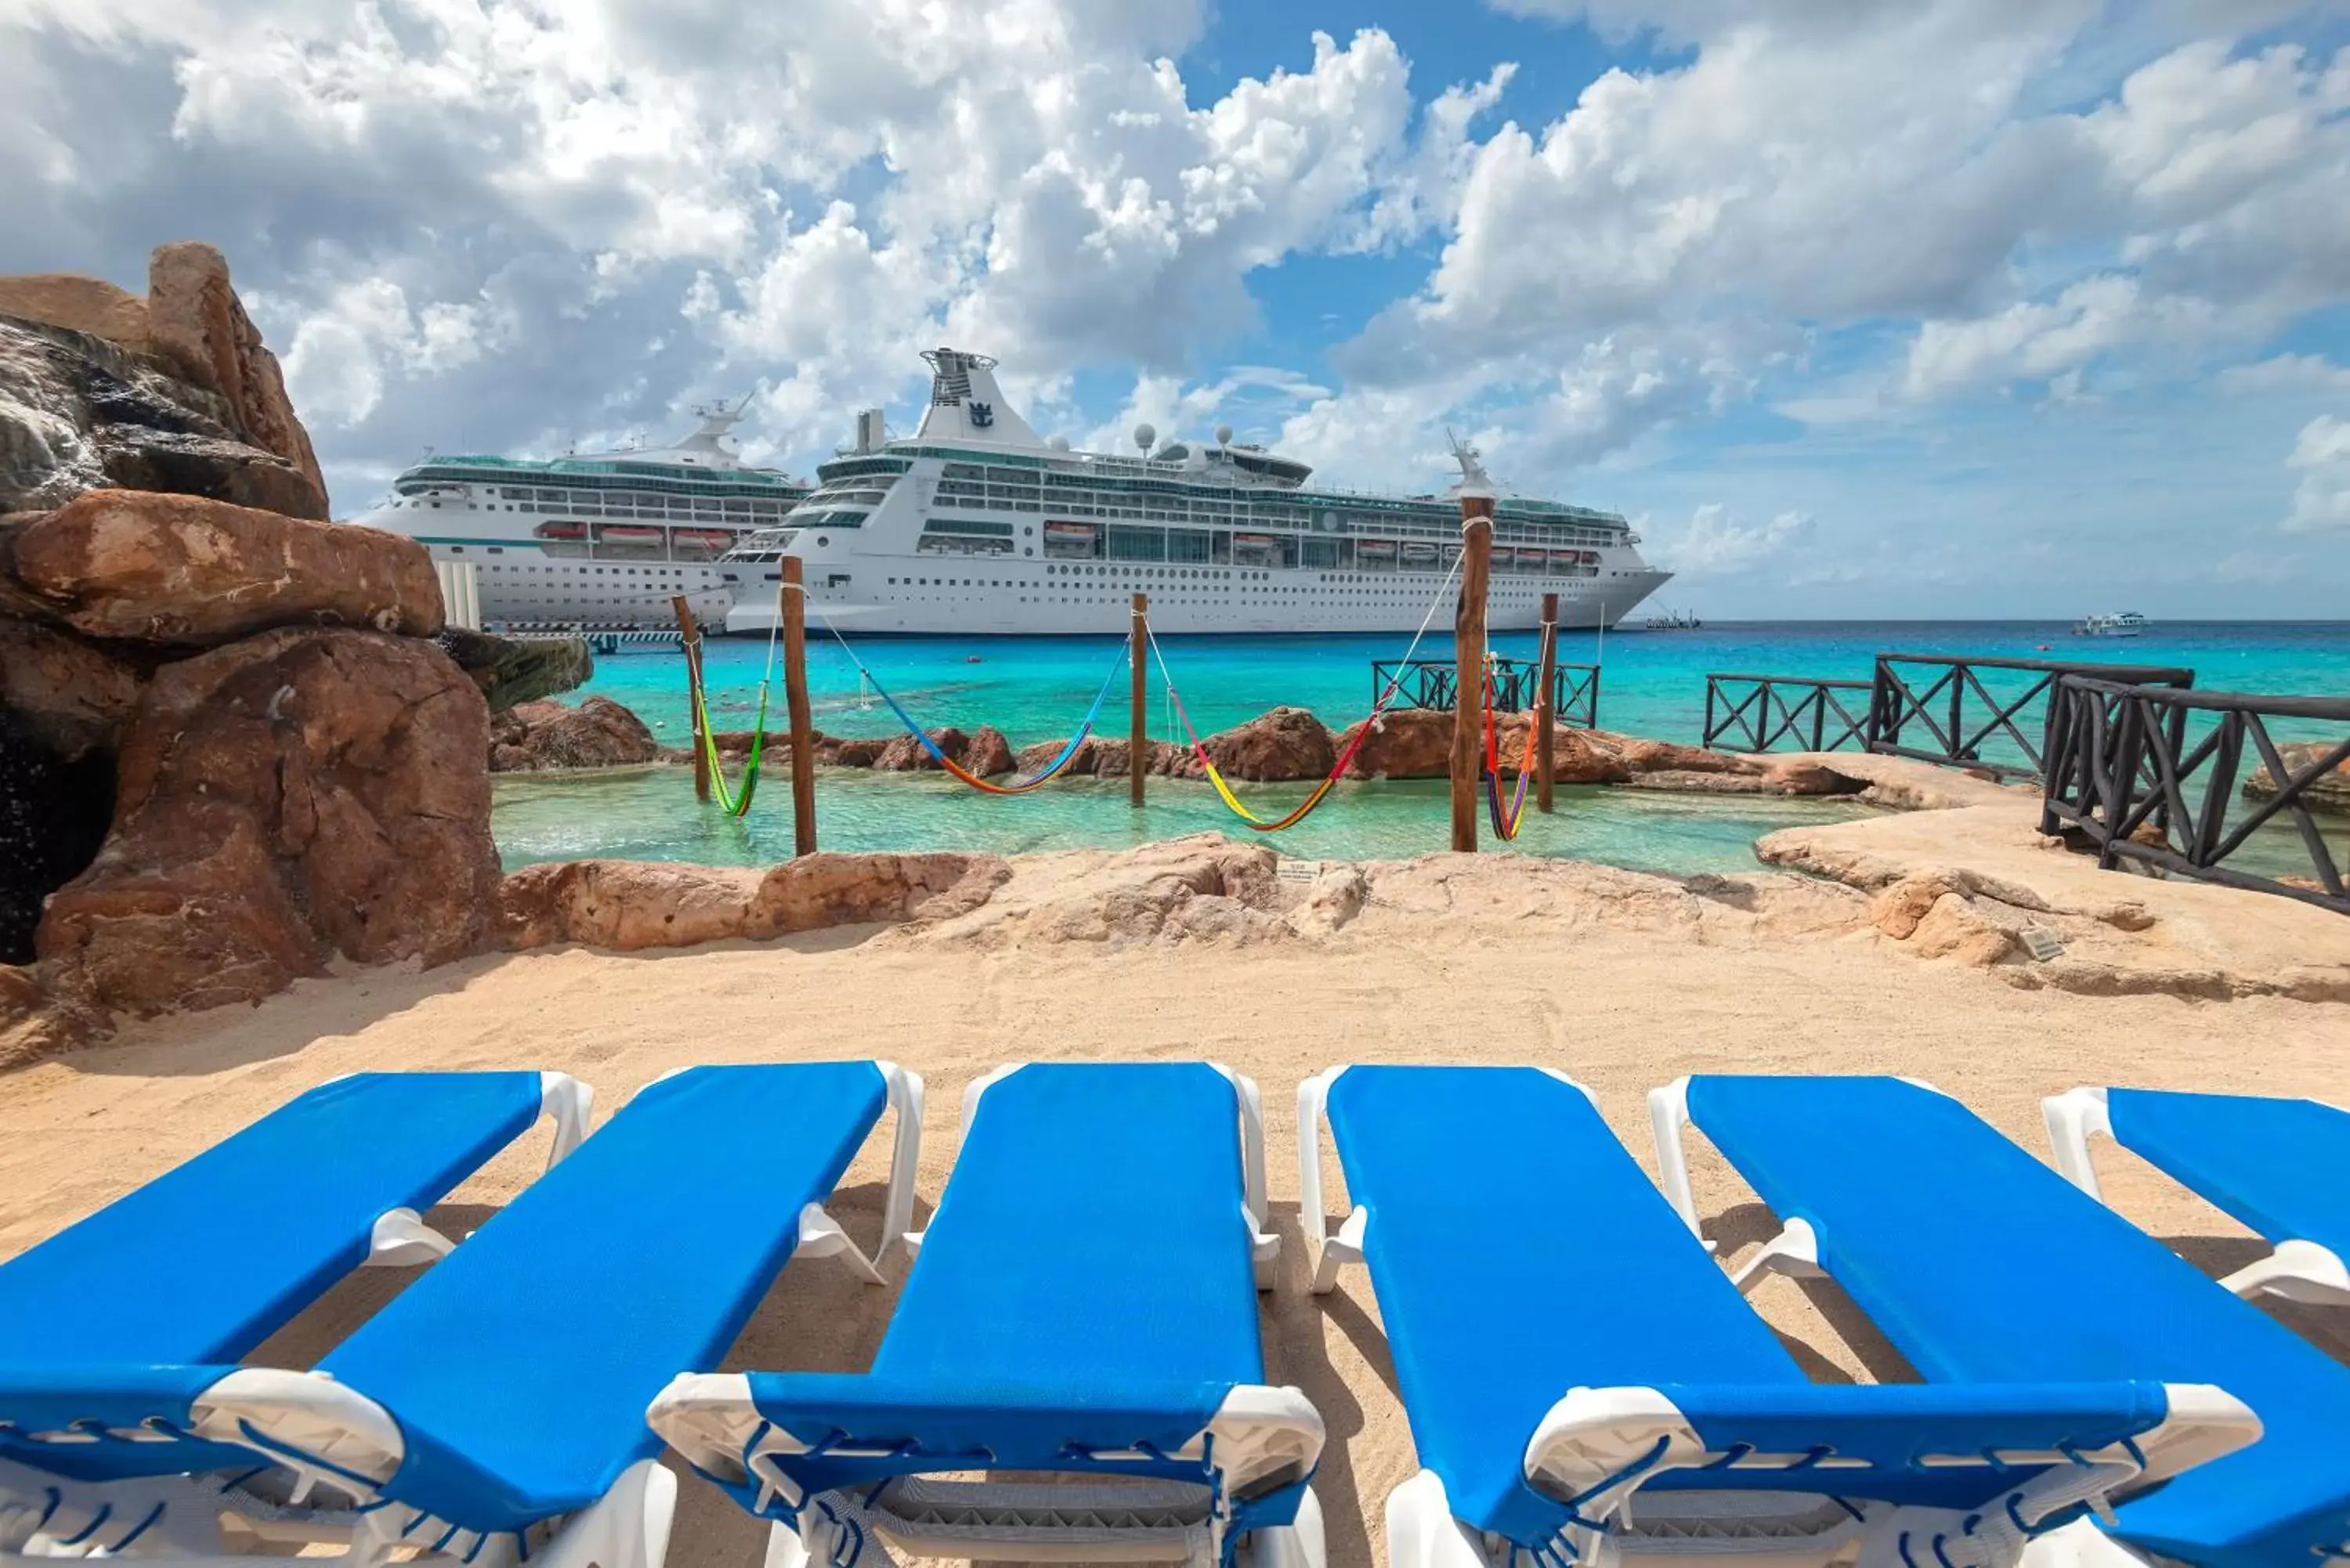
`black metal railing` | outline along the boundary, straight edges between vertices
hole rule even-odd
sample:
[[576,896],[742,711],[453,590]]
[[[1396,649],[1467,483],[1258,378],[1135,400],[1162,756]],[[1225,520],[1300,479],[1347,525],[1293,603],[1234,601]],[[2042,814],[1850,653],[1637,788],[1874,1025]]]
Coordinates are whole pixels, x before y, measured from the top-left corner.
[[1873,682],[1855,680],[1827,680],[1725,673],[1708,673],[1702,745],[1710,748],[1725,740],[1739,752],[1763,753],[1785,739],[1805,751],[1825,752],[1846,747],[1865,748],[1867,709],[1865,701],[1851,705],[1838,693],[1872,691]]
[[[2050,689],[2060,677],[2071,675],[2135,686],[2182,689],[2192,685],[2193,670],[2164,667],[1885,653],[1877,658],[1865,744],[1873,753],[1982,768],[1996,774],[2032,777],[2044,776]],[[1984,673],[1992,671],[2000,691],[1985,681]]]
[[[1399,681],[1396,706],[1451,711],[1458,698],[1456,667],[1451,661],[1414,659],[1409,661],[1378,660],[1371,664],[1373,703],[1385,695],[1391,680]],[[1597,729],[1601,668],[1595,664],[1560,663],[1554,663],[1551,704],[1555,722],[1571,728]],[[1491,660],[1495,686],[1493,703],[1498,711],[1523,711],[1532,708],[1541,675],[1535,661],[1497,657]]]
[[[2076,834],[2095,846],[2105,868],[2125,858],[2199,880],[2276,893],[2350,915],[2341,864],[2306,802],[2314,787],[2350,758],[2350,738],[2307,748],[2297,767],[2285,762],[2268,723],[2278,719],[2350,726],[2350,698],[2283,697],[2192,691],[2066,673],[2056,677],[2049,713],[2042,832]],[[2290,817],[2312,875],[2270,874],[2224,863],[2256,845],[2273,861],[2282,836],[2261,831],[2282,817]],[[2274,793],[2240,811],[2240,777],[2249,744]],[[2189,731],[2210,724],[2189,745]]]

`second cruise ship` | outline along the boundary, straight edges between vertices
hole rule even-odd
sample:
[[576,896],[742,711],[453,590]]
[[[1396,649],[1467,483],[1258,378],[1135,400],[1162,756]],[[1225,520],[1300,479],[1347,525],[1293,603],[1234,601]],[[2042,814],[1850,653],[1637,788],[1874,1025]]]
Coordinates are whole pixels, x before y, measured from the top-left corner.
[[685,597],[698,622],[713,628],[723,622],[733,597],[715,562],[749,535],[779,524],[811,487],[781,472],[743,464],[731,433],[743,410],[712,407],[696,410],[701,425],[673,446],[533,461],[486,455],[439,455],[398,474],[391,492],[358,521],[417,538],[439,562],[472,564],[484,622],[510,628],[550,627],[593,631],[672,627],[672,596]]
[[[775,624],[781,556],[799,556],[813,609],[844,632],[965,635],[1112,634],[1126,630],[1133,592],[1149,593],[1152,628],[1166,633],[1310,633],[1411,630],[1460,554],[1459,493],[1395,496],[1309,484],[1310,467],[1217,432],[1212,444],[1159,438],[1148,424],[1136,430],[1137,455],[1095,454],[1041,439],[1002,394],[990,357],[943,348],[924,353],[933,373],[928,406],[914,436],[889,440],[878,410],[859,414],[855,442],[818,468],[818,487],[775,526],[754,533],[716,565],[733,597],[726,629],[764,635]],[[1463,483],[1497,495],[1489,622],[1496,630],[1536,628],[1544,594],[1557,593],[1563,626],[1613,626],[1670,576],[1641,558],[1638,537],[1622,515],[1492,488],[1471,448],[1456,447]]]

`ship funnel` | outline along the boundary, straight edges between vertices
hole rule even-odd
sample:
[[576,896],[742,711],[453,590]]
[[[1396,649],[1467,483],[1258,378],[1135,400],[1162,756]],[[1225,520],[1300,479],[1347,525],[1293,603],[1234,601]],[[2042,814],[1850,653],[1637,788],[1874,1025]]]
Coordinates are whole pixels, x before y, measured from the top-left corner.
[[993,373],[997,362],[992,357],[941,347],[922,354],[933,371],[930,400],[916,439],[943,439],[1027,449],[1042,448],[1042,440],[1003,395]]

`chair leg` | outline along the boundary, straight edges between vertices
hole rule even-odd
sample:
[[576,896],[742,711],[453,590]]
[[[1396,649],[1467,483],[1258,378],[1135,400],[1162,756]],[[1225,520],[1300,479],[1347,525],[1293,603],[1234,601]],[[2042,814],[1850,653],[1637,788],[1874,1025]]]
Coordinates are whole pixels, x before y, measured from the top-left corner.
[[1424,1469],[1391,1491],[1384,1507],[1388,1568],[1494,1568],[1493,1557],[1486,1550],[1482,1537],[1453,1516],[1442,1481],[1431,1471]]
[[677,1483],[675,1474],[653,1459],[642,1459],[628,1468],[603,1498],[566,1524],[544,1553],[533,1559],[533,1568],[663,1568],[675,1508]]
[[1257,1531],[1242,1545],[1243,1561],[1253,1568],[1326,1568],[1324,1518],[1317,1498],[1309,1486],[1300,1500],[1296,1518],[1293,1525],[1271,1527]]
[[2322,1244],[2299,1240],[2288,1240],[2279,1243],[2270,1255],[2221,1280],[2224,1288],[2247,1298],[2264,1293],[2308,1304],[2350,1304],[2350,1272],[2340,1256]]

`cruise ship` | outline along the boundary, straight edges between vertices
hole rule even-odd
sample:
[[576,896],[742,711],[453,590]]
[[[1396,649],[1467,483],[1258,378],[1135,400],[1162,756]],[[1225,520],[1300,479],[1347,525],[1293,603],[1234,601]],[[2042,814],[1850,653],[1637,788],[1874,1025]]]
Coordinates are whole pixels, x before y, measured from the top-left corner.
[[712,630],[722,625],[733,601],[728,582],[715,563],[752,535],[776,527],[812,487],[782,472],[743,465],[732,433],[744,406],[698,408],[699,429],[673,446],[535,462],[482,455],[434,456],[398,475],[391,492],[358,521],[416,537],[437,560],[473,564],[482,621],[492,628],[559,627],[607,631],[675,626],[671,597],[685,596],[698,621]]
[[1671,576],[1645,563],[1629,524],[1619,514],[1513,493],[1486,478],[1473,448],[1455,445],[1462,483],[1448,494],[1386,495],[1309,484],[1310,466],[1217,431],[1212,444],[1169,438],[1139,426],[1135,456],[1087,452],[1041,439],[1001,393],[991,357],[942,348],[923,354],[933,371],[929,403],[912,437],[890,440],[878,410],[858,415],[856,440],[818,468],[819,486],[780,523],[750,537],[718,564],[734,597],[726,630],[764,636],[776,624],[781,556],[798,556],[814,611],[847,634],[1118,634],[1128,628],[1133,592],[1148,593],[1152,628],[1163,633],[1305,633],[1409,631],[1417,626],[1459,556],[1461,489],[1497,496],[1488,625],[1498,630],[1537,628],[1544,595],[1557,593],[1563,626],[1614,625]]

